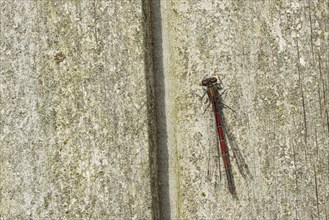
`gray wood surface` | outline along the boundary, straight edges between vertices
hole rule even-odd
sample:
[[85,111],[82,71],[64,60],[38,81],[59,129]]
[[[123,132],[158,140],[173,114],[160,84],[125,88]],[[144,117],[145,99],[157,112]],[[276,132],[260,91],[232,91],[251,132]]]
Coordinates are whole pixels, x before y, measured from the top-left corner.
[[0,136],[0,165],[1,169],[0,186],[0,219],[150,219],[152,215],[152,195],[150,183],[149,146],[148,130],[146,65],[145,56],[145,22],[141,2],[115,1],[33,1],[18,0],[14,1],[1,1],[1,47],[0,104],[1,115]]
[[[172,140],[168,151],[176,156],[172,160],[171,179],[175,187],[176,205],[172,210],[174,218],[191,219],[328,219],[329,209],[329,151],[329,101],[328,97],[329,77],[329,10],[328,1],[214,1],[166,1],[166,19],[165,52],[169,59],[166,71],[169,103],[168,136]],[[230,133],[230,143],[233,169],[238,196],[237,202],[229,194],[222,162],[220,166],[222,177],[219,176],[215,120],[211,110],[201,115],[206,106],[199,101],[196,94],[202,95],[203,92],[198,84],[205,75],[219,76],[228,90],[224,98],[224,102],[238,113],[225,109],[226,126]]]

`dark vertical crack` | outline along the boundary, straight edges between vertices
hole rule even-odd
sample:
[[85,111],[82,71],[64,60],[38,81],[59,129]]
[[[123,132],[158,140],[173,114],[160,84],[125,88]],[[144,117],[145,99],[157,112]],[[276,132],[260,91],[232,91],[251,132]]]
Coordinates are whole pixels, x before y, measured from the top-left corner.
[[322,104],[321,100],[322,102],[321,93],[321,81],[319,80],[317,87],[318,91],[316,92],[318,92],[319,106],[320,117],[322,118],[323,116],[323,109]]
[[318,187],[317,178],[317,174],[315,164],[314,165],[314,169],[313,167],[314,171],[315,187],[316,201],[317,209],[317,213],[319,219],[320,216],[319,205],[319,201],[318,196],[319,198],[318,193]]
[[160,219],[171,219],[171,215],[169,181],[169,164],[168,139],[166,119],[165,87],[165,83],[163,57],[163,41],[161,7],[161,0],[151,0],[152,22],[153,44],[153,51],[154,71],[156,90],[155,92],[156,96],[156,106],[157,144],[157,154],[158,166],[157,168],[159,180],[159,193]]
[[[308,134],[307,125],[306,113],[305,102],[304,92],[303,85],[301,77],[300,68],[299,59],[300,61],[300,55],[299,48],[298,39],[296,39],[297,53],[297,69],[299,84],[301,91],[302,102],[303,114],[304,130],[305,130],[304,139],[305,146],[307,146],[307,138]],[[305,157],[305,161],[307,161],[306,152],[306,150],[304,150]]]
[[329,115],[327,109],[326,110],[326,116],[327,128],[328,134],[329,132]]
[[[318,218],[320,218],[319,204],[318,193],[318,185],[317,176],[316,167],[314,163],[314,170],[315,176],[314,174],[315,182],[315,188],[316,196],[317,206]],[[315,141],[316,149],[317,157],[316,162],[320,161],[319,160],[319,153],[318,138],[318,134],[316,128],[315,129]]]
[[295,145],[293,142],[293,157],[295,172],[295,183],[296,187],[295,202],[295,213],[297,220],[298,218],[298,212],[297,208],[298,204],[298,200],[297,197],[299,188],[298,187],[298,172],[296,164],[296,158]]
[[310,0],[308,0],[309,9],[308,12],[310,24],[310,37],[311,45],[312,57],[314,61],[314,53],[313,38],[313,27],[312,23],[311,10],[311,5]]
[[150,149],[150,159],[152,194],[152,200],[153,219],[170,219],[170,213],[169,180],[169,158],[167,140],[167,133],[165,95],[165,85],[163,63],[162,32],[161,1],[157,0],[150,1],[146,0],[142,0],[142,4],[144,16],[144,23],[143,27],[145,44],[145,57],[148,103],[148,118]]
[[157,151],[157,136],[156,129],[157,131],[156,120],[156,99],[155,95],[154,74],[153,49],[152,23],[151,18],[151,8],[150,1],[146,0],[142,0],[141,5],[142,3],[143,20],[142,29],[144,36],[144,60],[145,70],[147,101],[147,117],[148,129],[149,151],[150,182],[151,187],[152,209],[152,219],[160,219],[159,204],[159,198],[158,177],[157,166],[158,168]]
[[[320,79],[321,84],[322,82],[323,98],[324,104],[326,107],[326,92],[324,80],[322,71],[321,60],[320,53],[318,56],[319,69]],[[329,135],[329,122],[328,111],[325,107],[326,120],[327,124],[327,131]],[[320,114],[322,115],[321,99],[320,102],[320,112],[321,110]]]

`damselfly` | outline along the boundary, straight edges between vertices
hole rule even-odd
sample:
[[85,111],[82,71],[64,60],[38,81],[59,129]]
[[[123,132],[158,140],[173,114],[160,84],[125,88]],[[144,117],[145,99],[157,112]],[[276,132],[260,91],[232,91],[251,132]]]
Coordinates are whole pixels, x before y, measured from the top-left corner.
[[223,162],[228,184],[228,188],[231,194],[236,198],[236,193],[234,181],[230,159],[227,143],[225,137],[223,125],[223,108],[228,106],[223,103],[220,91],[223,89],[222,84],[216,77],[208,77],[202,80],[201,85],[207,87],[207,93],[210,103],[212,106],[215,117],[218,136],[219,138],[219,147]]

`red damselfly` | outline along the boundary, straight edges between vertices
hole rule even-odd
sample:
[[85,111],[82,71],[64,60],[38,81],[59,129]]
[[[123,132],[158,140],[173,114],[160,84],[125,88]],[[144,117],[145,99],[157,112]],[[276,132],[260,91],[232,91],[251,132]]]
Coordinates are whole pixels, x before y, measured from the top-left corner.
[[202,80],[201,85],[207,87],[207,94],[210,102],[209,106],[211,103],[215,117],[217,130],[219,141],[219,147],[223,162],[228,184],[228,188],[231,194],[236,198],[236,192],[233,175],[232,170],[228,148],[224,132],[223,123],[223,111],[222,111],[224,107],[228,107],[223,103],[220,91],[223,89],[222,84],[216,77],[208,77]]

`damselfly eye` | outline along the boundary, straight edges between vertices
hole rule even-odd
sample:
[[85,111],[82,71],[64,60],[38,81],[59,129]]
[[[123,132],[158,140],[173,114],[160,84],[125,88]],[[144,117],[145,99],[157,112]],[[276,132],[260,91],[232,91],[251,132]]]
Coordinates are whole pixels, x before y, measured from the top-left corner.
[[216,83],[217,82],[217,78],[213,77],[209,78],[209,81],[212,83]]
[[217,78],[213,77],[208,77],[210,78],[207,78],[203,80],[202,80],[201,84],[204,86],[208,86],[209,84],[216,83],[217,82]]
[[207,86],[209,83],[209,79],[208,78],[203,80],[202,80],[201,84],[204,86]]

